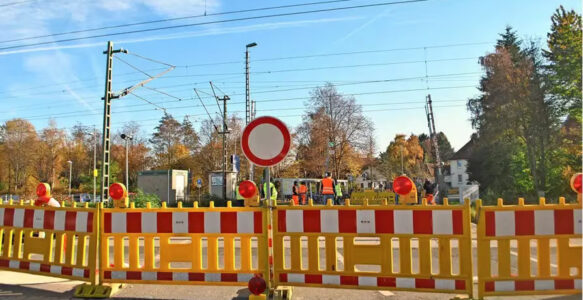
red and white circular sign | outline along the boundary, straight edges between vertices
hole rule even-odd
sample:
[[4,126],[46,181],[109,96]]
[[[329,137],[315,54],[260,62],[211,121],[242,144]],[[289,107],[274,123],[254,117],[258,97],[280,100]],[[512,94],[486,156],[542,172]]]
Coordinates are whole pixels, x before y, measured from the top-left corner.
[[275,165],[283,160],[289,151],[291,143],[289,130],[283,122],[276,118],[268,116],[264,116],[255,119],[245,127],[241,139],[241,144],[244,155],[255,165],[266,167]]

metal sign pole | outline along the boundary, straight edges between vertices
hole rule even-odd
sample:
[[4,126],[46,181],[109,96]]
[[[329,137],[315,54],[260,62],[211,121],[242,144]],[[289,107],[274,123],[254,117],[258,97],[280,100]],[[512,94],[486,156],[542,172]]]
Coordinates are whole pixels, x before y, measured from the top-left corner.
[[267,244],[268,248],[267,255],[267,263],[266,265],[268,269],[268,274],[269,278],[266,280],[267,286],[267,291],[271,291],[271,283],[272,277],[274,273],[273,266],[271,263],[270,257],[272,257],[272,247],[270,247],[270,241],[273,241],[273,220],[272,216],[274,204],[271,199],[270,172],[270,167],[267,167],[266,172],[266,180],[265,184],[266,188],[265,195],[266,195],[266,199],[265,203],[267,204],[267,222],[268,226],[267,235]]

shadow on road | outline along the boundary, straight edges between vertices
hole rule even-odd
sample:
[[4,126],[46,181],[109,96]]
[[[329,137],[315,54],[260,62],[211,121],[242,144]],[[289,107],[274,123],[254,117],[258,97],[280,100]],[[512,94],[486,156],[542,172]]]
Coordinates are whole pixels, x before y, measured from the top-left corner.
[[239,300],[248,299],[250,294],[248,288],[242,288],[237,291],[237,297],[232,298],[232,300]]
[[67,299],[72,298],[73,294],[73,289],[67,290],[63,292],[59,292],[43,289],[32,287],[30,286],[42,286],[42,284],[24,285],[12,285],[0,284],[0,297],[8,296],[12,299]]

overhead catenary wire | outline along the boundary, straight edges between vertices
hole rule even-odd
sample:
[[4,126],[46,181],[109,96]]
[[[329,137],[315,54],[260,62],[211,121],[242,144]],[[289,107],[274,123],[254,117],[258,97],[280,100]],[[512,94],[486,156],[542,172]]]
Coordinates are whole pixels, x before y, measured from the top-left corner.
[[175,25],[153,28],[117,32],[104,34],[99,34],[79,37],[48,41],[1,47],[0,50],[8,50],[12,49],[25,48],[42,45],[60,43],[104,37],[108,37],[140,33],[166,30],[197,26],[235,22],[254,20],[299,15],[311,14],[334,11],[338,11],[355,9],[377,7],[401,4],[408,4],[429,1],[427,0],[405,0],[401,1],[387,2],[340,7],[319,9],[315,10],[292,12],[246,17],[211,21],[195,23]]
[[145,98],[138,95],[133,92],[129,92],[129,93],[138,98],[156,107],[156,109],[160,109],[160,110],[164,111],[165,114],[167,109],[154,103],[150,101]]
[[198,93],[197,89],[195,87],[194,91],[200,101],[200,102],[207,114],[213,126],[217,132],[219,132],[218,127],[215,125],[212,117],[208,111],[201,98],[199,94]]
[[[5,43],[28,40],[51,37],[82,33],[119,28],[125,28],[135,26],[152,24],[190,19],[204,17],[216,16],[232,14],[252,12],[288,8],[335,3],[353,1],[355,0],[333,0],[327,1],[306,3],[286,5],[240,10],[206,14],[206,0],[205,3],[205,13],[202,15],[195,15],[171,18],[162,19],[130,23],[106,26],[71,31],[65,32],[34,36],[27,37],[9,40],[0,41],[0,44]],[[0,7],[26,3],[35,1],[37,0],[31,0],[27,1],[23,1],[3,4],[0,4]]]

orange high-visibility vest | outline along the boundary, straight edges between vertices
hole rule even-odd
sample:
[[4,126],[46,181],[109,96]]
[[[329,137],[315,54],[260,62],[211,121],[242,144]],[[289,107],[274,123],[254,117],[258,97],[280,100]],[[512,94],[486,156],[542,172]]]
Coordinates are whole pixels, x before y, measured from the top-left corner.
[[305,194],[307,193],[307,189],[306,185],[301,184],[299,187],[299,194]]
[[334,194],[333,181],[331,178],[324,178],[321,180],[322,188],[322,194],[328,195],[332,194],[332,195]]

